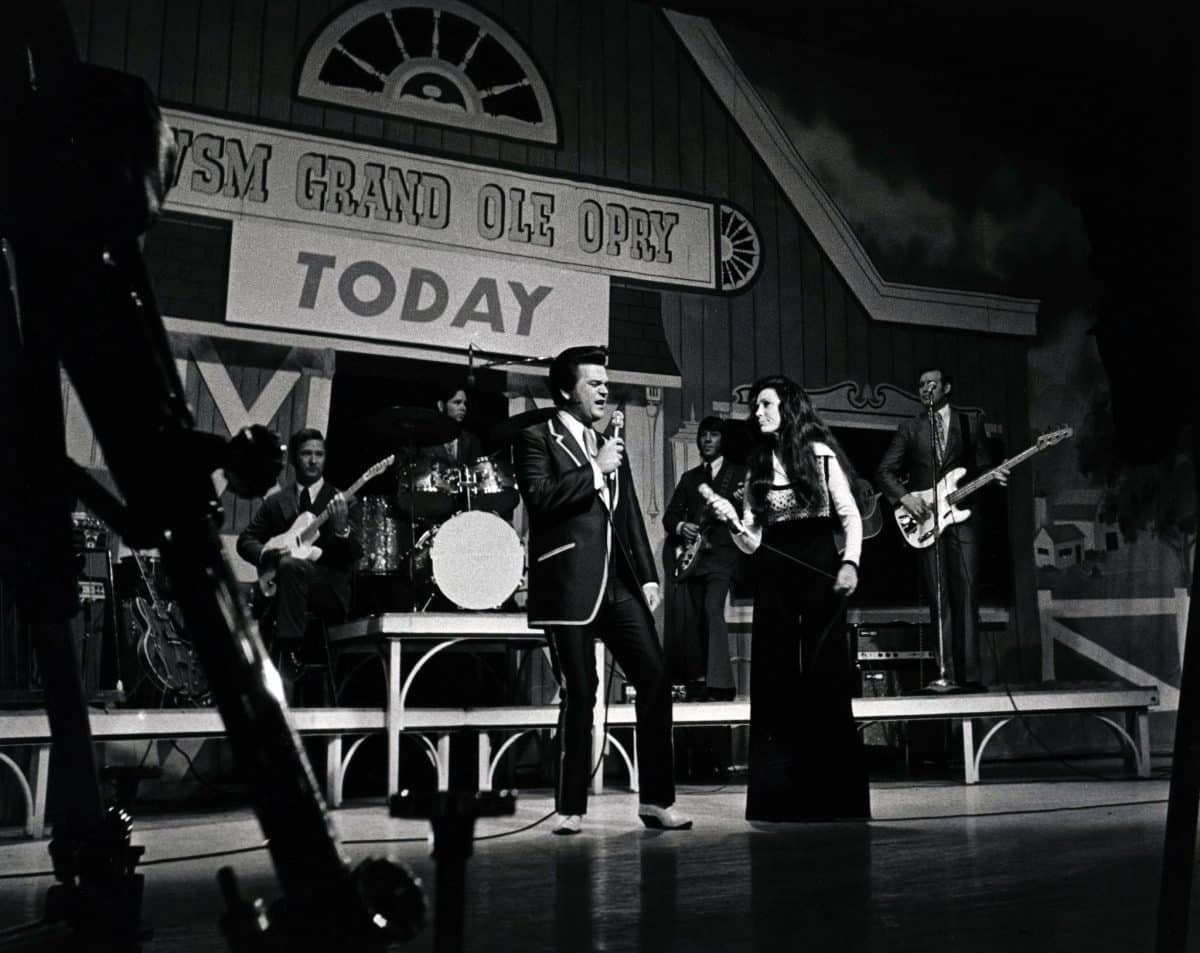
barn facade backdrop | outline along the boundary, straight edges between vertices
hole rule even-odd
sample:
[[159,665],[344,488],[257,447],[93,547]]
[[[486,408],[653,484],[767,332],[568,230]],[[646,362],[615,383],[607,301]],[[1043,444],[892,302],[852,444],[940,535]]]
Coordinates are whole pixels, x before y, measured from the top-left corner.
[[[823,182],[787,127],[786,104],[755,75],[753,48],[707,21],[631,0],[365,0],[357,2],[234,0],[72,0],[66,4],[85,60],[142,76],[163,104],[183,157],[164,220],[146,238],[146,256],[199,426],[223,434],[255,421],[286,434],[303,425],[329,430],[334,478],[343,483],[387,448],[360,447],[336,409],[356,380],[390,364],[426,377],[466,374],[469,361],[495,365],[488,380],[501,411],[517,412],[547,400],[541,373],[523,364],[577,343],[608,343],[617,401],[625,406],[639,495],[655,544],[663,545],[662,510],[680,473],[695,462],[695,423],[706,414],[745,417],[746,385],[762,374],[783,371],[814,392],[868,476],[892,427],[915,410],[915,378],[930,365],[953,370],[956,401],[984,415],[996,451],[1014,454],[1058,422],[1029,375],[1050,373],[1039,331],[1037,288],[1017,294],[893,281],[843,212],[847,199]],[[1060,467],[1015,470],[1008,491],[992,498],[995,572],[984,597],[995,621],[984,655],[988,681],[1018,684],[1056,677],[1153,678],[1171,709],[1176,627],[1187,607],[1170,587],[1142,607],[1165,624],[1154,645],[1099,649],[1068,622],[1052,620],[1054,600],[1077,599],[1046,576],[1085,563],[1085,552],[1117,549],[1096,502]],[[102,469],[82,411],[64,386],[73,458]],[[28,667],[10,630],[5,634],[5,688],[17,687]],[[898,570],[867,545],[863,574],[908,573],[913,604],[919,600],[913,564]],[[1071,727],[1070,750],[1114,750],[1110,737]],[[229,538],[247,524],[252,506],[225,494]],[[1096,618],[1108,611],[1096,602],[1076,608]],[[1009,752],[1039,751],[1014,736]]]

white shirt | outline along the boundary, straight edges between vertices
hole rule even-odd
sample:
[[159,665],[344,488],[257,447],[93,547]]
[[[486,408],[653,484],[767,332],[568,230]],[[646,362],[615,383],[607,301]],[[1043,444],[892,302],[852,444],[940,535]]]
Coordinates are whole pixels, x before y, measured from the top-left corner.
[[[561,409],[556,417],[584,450],[594,474],[594,487],[601,495],[606,505],[610,505],[608,482],[597,464],[596,459],[587,452],[588,444],[585,434],[586,429],[595,429],[589,427],[577,418]],[[599,444],[598,435],[596,435],[597,447]]]
[[[862,520],[847,478],[833,450],[824,443],[814,441],[812,448],[817,457],[829,457],[828,484],[831,506],[841,523],[845,541],[843,560],[859,566],[863,539]],[[749,495],[747,492],[743,506],[742,522],[746,532],[742,534],[733,534],[735,545],[745,553],[754,553],[762,541],[762,527],[757,524],[749,505]],[[773,455],[774,483],[779,484],[789,483],[791,479],[778,455]]]
[[[723,455],[715,458],[711,461],[708,461],[708,464],[711,469],[712,477],[715,480],[723,465]],[[680,536],[683,534],[681,528],[686,520],[682,520],[675,527],[675,535]],[[703,466],[704,462],[703,460],[700,465]]]
[[[307,487],[311,501],[315,504],[315,502],[319,495],[324,483],[323,476]],[[304,487],[300,487],[297,493],[298,504],[304,489]]]

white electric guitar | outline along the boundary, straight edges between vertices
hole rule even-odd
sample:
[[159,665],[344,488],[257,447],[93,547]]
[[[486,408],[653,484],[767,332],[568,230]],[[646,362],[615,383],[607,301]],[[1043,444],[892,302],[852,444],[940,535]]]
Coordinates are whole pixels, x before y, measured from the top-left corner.
[[956,468],[948,472],[937,484],[937,497],[941,511],[936,528],[933,511],[934,489],[912,491],[912,495],[922,500],[931,511],[924,520],[918,520],[901,505],[895,506],[895,519],[906,541],[915,548],[928,548],[947,526],[965,521],[971,514],[970,509],[961,509],[955,505],[974,492],[996,479],[997,471],[1014,467],[1041,451],[1074,435],[1071,427],[1065,426],[1045,434],[1032,446],[959,488],[958,482],[966,472],[965,468]]
[[[323,553],[323,549],[315,544],[324,523],[332,516],[334,505],[333,501],[319,514],[302,512],[287,530],[271,538],[263,547],[263,555],[271,556],[260,571],[257,584],[261,595],[267,598],[273,597],[276,591],[275,576],[278,560],[285,556],[315,562]],[[388,456],[371,467],[342,495],[348,506],[352,503],[356,494],[365,483],[384,472],[395,460],[395,454]]]

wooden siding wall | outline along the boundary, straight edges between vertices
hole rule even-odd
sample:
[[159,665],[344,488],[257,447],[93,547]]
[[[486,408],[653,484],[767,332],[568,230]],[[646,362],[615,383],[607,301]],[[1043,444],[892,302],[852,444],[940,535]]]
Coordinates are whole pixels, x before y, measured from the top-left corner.
[[944,363],[957,373],[960,399],[985,408],[1017,442],[1025,410],[1025,341],[964,332],[879,324],[869,319],[707,86],[661,14],[654,7],[626,0],[592,3],[581,0],[474,0],[475,5],[504,25],[528,49],[543,72],[558,110],[562,142],[556,149],[295,101],[293,91],[296,66],[308,41],[330,15],[347,5],[341,0],[236,0],[68,0],[67,5],[85,59],[141,75],[164,102],[331,134],[520,165],[531,169],[597,176],[629,184],[729,199],[748,212],[760,231],[765,255],[760,275],[750,292],[730,298],[675,292],[661,294],[665,331],[683,378],[682,392],[668,396],[667,423],[674,426],[694,408],[702,416],[714,400],[727,400],[733,386],[779,369],[815,388],[848,379],[910,387],[925,363]]
[[[816,388],[844,380],[912,388],[919,371],[932,362],[953,369],[960,401],[985,408],[991,420],[1004,424],[1010,449],[1027,443],[1025,339],[875,323],[864,312],[713,94],[658,9],[628,0],[472,0],[524,44],[543,73],[558,111],[561,143],[556,149],[295,101],[293,89],[298,60],[312,35],[344,0],[66,0],[84,58],[141,75],[165,103],[394,145],[520,165],[529,169],[597,176],[634,185],[728,199],[747,211],[760,231],[764,253],[761,273],[749,292],[726,298],[665,290],[661,296],[664,330],[682,377],[682,390],[666,394],[663,417],[668,439],[692,411],[702,417],[715,401],[728,401],[733,386],[779,369]],[[1033,505],[1019,477],[1011,494],[1015,553],[1033,552],[1022,521]],[[1033,579],[1017,564],[1014,581],[1018,590]],[[675,480],[668,462],[665,492]]]

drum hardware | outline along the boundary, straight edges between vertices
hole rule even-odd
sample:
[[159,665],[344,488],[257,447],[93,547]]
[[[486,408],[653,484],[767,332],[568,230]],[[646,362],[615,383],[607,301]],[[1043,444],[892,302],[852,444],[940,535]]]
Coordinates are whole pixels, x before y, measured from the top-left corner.
[[73,546],[76,552],[99,552],[108,550],[108,527],[101,521],[86,511],[77,511],[72,513]]
[[511,446],[522,431],[533,425],[549,420],[558,414],[558,407],[550,406],[529,411],[510,417],[490,428],[485,437],[485,446],[499,450]]

